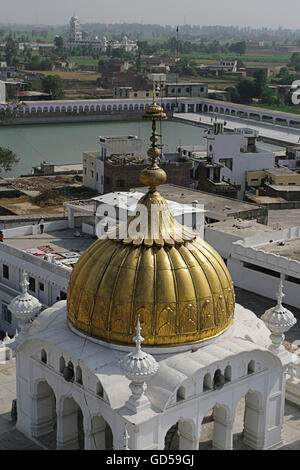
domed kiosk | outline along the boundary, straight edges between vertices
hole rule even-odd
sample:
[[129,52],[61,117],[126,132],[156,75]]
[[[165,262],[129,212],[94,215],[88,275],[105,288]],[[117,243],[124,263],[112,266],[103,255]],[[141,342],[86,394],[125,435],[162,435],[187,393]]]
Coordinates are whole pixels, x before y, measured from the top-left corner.
[[[70,279],[67,302],[62,301],[43,311],[27,330],[22,331],[10,346],[17,352],[17,379],[18,429],[30,437],[54,442],[53,449],[179,449],[184,450],[199,449],[204,418],[212,409],[213,431],[211,447],[219,449],[233,449],[233,428],[238,402],[245,397],[245,410],[243,426],[243,445],[256,449],[269,448],[280,443],[285,395],[285,371],[290,358],[284,348],[270,346],[269,330],[252,312],[235,304],[233,284],[225,264],[217,252],[191,229],[180,225],[171,215],[166,202],[156,188],[166,181],[166,174],[158,165],[159,149],[157,145],[156,121],[166,119],[163,108],[157,104],[154,91],[153,104],[146,109],[145,118],[152,121],[151,147],[147,153],[153,163],[141,173],[141,181],[149,187],[148,193],[140,199],[134,214],[125,223],[110,229],[85,252],[75,266]],[[283,340],[272,333],[278,344]]]

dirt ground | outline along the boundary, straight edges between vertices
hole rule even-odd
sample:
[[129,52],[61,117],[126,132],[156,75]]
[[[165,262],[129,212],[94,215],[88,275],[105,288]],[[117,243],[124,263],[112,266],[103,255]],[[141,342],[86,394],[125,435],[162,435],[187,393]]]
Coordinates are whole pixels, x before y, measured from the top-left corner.
[[[96,195],[94,191],[88,189],[83,187],[81,182],[78,177],[70,176],[35,177],[8,179],[6,181],[8,187],[20,191],[21,195],[18,197],[0,197],[0,206],[8,210],[17,215],[48,214],[50,215],[55,214],[66,215],[66,210],[62,203],[70,200],[81,199],[88,199]],[[3,180],[1,185],[3,188]]]

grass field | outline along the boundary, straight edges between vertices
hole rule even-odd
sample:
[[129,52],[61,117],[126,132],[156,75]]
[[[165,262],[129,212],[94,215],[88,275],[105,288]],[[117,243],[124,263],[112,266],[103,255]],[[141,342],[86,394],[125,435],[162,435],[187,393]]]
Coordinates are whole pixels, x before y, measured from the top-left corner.
[[[57,75],[66,80],[70,80],[72,79],[86,81],[95,81],[99,76],[99,74],[95,72],[90,72],[70,71],[36,71],[34,72],[46,75]],[[29,72],[31,71],[26,71]]]
[[97,67],[98,65],[99,59],[93,59],[92,57],[88,56],[70,56],[72,57],[68,57],[68,61],[76,63],[79,66],[84,66]]

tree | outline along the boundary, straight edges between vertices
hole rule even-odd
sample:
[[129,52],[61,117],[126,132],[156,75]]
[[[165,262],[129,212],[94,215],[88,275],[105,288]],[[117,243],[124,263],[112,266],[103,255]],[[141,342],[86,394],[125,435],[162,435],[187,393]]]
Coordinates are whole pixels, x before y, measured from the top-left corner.
[[7,40],[5,50],[5,54],[7,65],[9,66],[13,64],[17,56],[18,50],[18,46],[17,42],[13,40],[12,36],[10,35]]
[[19,162],[19,158],[16,155],[11,149],[3,147],[0,147],[0,173],[5,172],[7,172],[11,171],[14,166]]
[[236,87],[240,97],[240,103],[247,104],[251,103],[254,96],[255,98],[256,94],[256,86],[255,82],[251,79],[245,78],[241,78],[238,82],[237,87]]
[[260,99],[266,87],[267,79],[267,75],[265,70],[261,69],[262,70],[256,70],[253,75],[253,76],[255,80],[256,95],[255,96]]
[[63,50],[64,45],[64,41],[62,36],[56,36],[54,39],[54,43],[55,47],[59,53],[60,52]]
[[59,75],[47,75],[42,81],[42,88],[45,93],[50,93],[53,99],[58,99],[63,98],[64,94],[64,82]]
[[245,54],[246,50],[246,43],[247,42],[244,41],[240,42],[232,43],[229,48],[230,51],[233,52],[240,54],[240,55]]

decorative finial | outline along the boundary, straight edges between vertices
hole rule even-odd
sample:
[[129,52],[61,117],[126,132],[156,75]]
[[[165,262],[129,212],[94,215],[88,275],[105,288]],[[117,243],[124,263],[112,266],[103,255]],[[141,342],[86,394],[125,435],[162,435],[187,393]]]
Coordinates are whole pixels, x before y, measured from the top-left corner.
[[276,295],[277,299],[277,305],[271,308],[264,313],[261,318],[264,322],[267,327],[271,332],[270,338],[272,343],[269,347],[270,350],[277,355],[281,353],[286,351],[282,343],[285,337],[284,333],[286,333],[297,321],[292,312],[291,312],[282,305],[282,300],[284,296],[283,289],[283,274],[281,277],[279,284],[278,291]]
[[146,408],[150,407],[150,403],[148,399],[145,395],[146,385],[146,381],[156,374],[159,368],[159,365],[153,356],[142,350],[141,343],[145,340],[141,335],[140,319],[138,318],[136,330],[137,334],[133,339],[136,344],[135,350],[124,357],[120,361],[120,366],[126,376],[131,382],[129,386],[132,393],[127,403],[127,407],[132,411],[136,413]]
[[278,306],[282,306],[282,301],[285,295],[283,292],[283,276],[281,273],[280,278],[280,280],[277,294],[276,295],[278,303],[277,304]]
[[141,351],[141,345],[144,340],[144,339],[141,335],[141,331],[142,329],[140,323],[140,318],[138,315],[137,328],[136,326],[137,335],[132,339],[135,341],[136,345],[136,352]]
[[147,154],[151,161],[151,167],[144,169],[141,173],[140,178],[143,184],[149,186],[151,192],[155,192],[157,186],[161,184],[165,183],[167,177],[165,172],[158,165],[158,159],[162,153],[157,146],[158,136],[156,132],[156,121],[166,120],[167,116],[164,111],[163,108],[156,103],[156,95],[155,86],[153,83],[153,103],[147,108],[143,117],[144,120],[152,120],[152,134],[150,138],[151,146],[148,151]]
[[21,281],[20,283],[21,291],[24,295],[25,294],[29,291],[28,290],[29,283],[27,279],[27,275],[25,269],[22,269],[21,274]]
[[30,327],[32,319],[42,310],[42,306],[38,299],[28,293],[28,284],[26,272],[23,268],[21,272],[21,277],[20,284],[21,294],[16,297],[12,300],[8,306],[8,308],[13,315],[19,320],[19,324],[22,333],[27,333]]
[[129,445],[128,446],[130,436],[127,429],[127,423],[125,423],[123,436],[123,440],[124,444],[123,445],[123,450],[130,450]]

